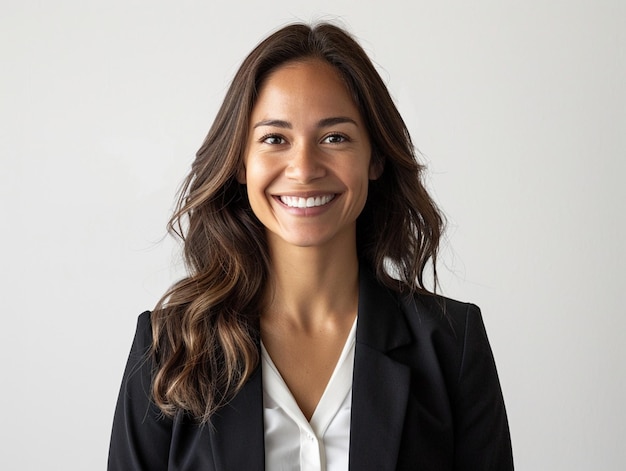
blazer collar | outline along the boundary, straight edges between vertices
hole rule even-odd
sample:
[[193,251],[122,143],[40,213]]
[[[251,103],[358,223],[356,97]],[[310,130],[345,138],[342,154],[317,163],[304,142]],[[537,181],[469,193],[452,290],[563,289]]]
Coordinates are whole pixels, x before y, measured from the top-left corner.
[[361,265],[359,277],[359,293],[357,331],[357,342],[368,346],[380,352],[384,353],[411,343],[412,339],[399,297],[378,283],[373,274],[366,268]]
[[397,296],[380,286],[366,269],[361,269],[360,278],[358,322],[353,381],[349,460],[350,470],[375,469],[379,471],[395,470],[398,456],[410,384],[410,372],[409,368],[387,356],[387,352],[413,342],[410,332]]

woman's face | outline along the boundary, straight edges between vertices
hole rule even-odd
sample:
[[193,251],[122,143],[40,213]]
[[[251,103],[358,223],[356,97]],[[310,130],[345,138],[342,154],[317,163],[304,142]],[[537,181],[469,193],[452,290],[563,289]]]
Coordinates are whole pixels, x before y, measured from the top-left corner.
[[312,60],[288,63],[272,72],[260,87],[258,99],[252,111],[243,168],[238,177],[239,182],[246,184],[250,204],[255,214],[265,227],[270,247],[279,248],[281,243],[303,247],[320,246],[333,243],[355,244],[356,220],[365,205],[369,180],[378,177],[377,172],[371,168],[371,149],[368,135],[359,112],[338,72],[324,61]]

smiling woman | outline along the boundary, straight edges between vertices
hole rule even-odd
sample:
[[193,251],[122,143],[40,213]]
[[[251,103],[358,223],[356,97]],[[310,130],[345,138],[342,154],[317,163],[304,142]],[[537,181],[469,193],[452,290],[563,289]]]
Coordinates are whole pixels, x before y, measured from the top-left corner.
[[152,312],[141,314],[115,413],[109,458],[110,470],[394,470],[505,470],[513,468],[507,420],[495,366],[478,307],[437,296],[426,289],[423,276],[428,262],[435,268],[443,220],[422,183],[423,168],[417,161],[408,132],[382,80],[361,47],[343,30],[325,23],[313,27],[297,24],[284,27],[259,44],[242,63],[185,183],[170,229],[183,240],[189,274],[164,295]]

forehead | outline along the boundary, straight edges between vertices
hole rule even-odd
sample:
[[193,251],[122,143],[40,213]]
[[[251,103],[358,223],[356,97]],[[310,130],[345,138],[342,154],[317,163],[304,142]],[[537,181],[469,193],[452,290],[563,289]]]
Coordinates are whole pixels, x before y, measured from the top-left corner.
[[252,111],[252,118],[268,118],[267,114],[278,113],[296,113],[300,111],[306,115],[334,113],[355,115],[359,117],[360,113],[344,80],[338,70],[326,62],[318,59],[290,62],[275,69],[264,79],[259,88],[258,97]]

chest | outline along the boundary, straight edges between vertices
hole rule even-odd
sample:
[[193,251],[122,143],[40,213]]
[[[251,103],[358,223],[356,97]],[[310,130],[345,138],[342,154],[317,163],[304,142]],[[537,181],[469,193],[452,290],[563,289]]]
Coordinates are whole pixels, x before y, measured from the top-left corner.
[[325,390],[351,335],[354,337],[356,323],[353,319],[352,324],[347,324],[336,329],[321,329],[316,331],[302,332],[292,331],[282,328],[264,328],[262,336],[265,350],[277,372],[288,388],[306,419],[310,420]]

